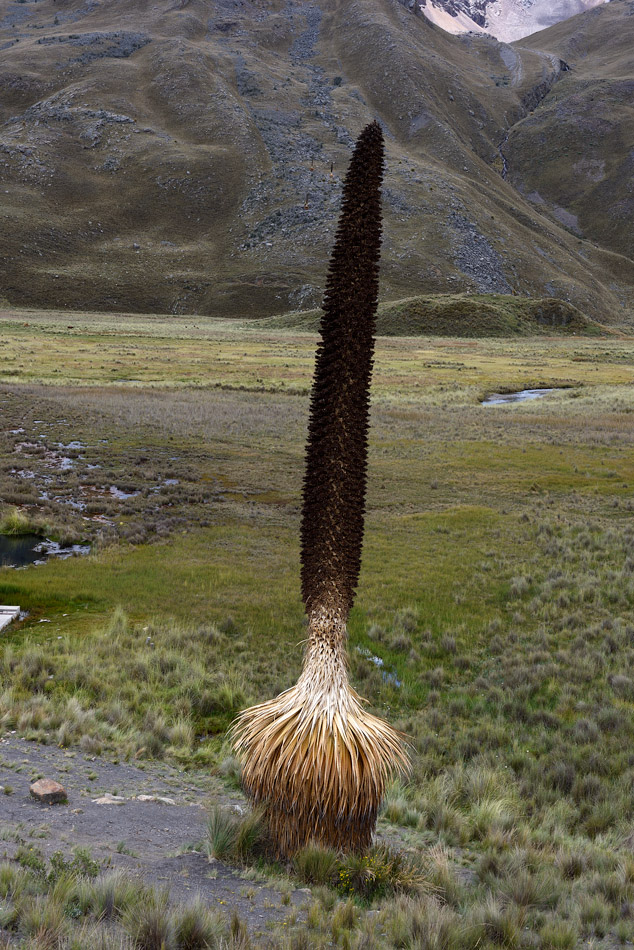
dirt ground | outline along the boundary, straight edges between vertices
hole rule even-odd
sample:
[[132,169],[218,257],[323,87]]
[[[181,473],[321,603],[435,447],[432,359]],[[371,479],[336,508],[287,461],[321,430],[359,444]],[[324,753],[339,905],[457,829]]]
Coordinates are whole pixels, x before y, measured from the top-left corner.
[[[186,902],[199,895],[214,908],[237,913],[255,935],[270,925],[297,915],[310,896],[309,889],[297,889],[287,896],[272,881],[245,879],[238,870],[208,857],[204,847],[208,806],[216,802],[242,809],[245,801],[237,794],[232,797],[209,774],[184,772],[160,763],[143,764],[113,763],[72,750],[37,744],[10,734],[0,738],[0,785],[7,794],[0,794],[0,861],[14,856],[20,845],[34,846],[48,858],[57,851],[70,856],[74,847],[86,847],[104,870],[120,868],[158,888],[169,888],[171,900]],[[30,796],[29,786],[40,776],[60,782],[68,794],[67,804],[44,805]],[[123,803],[98,804],[96,800],[105,796],[117,796]],[[174,802],[139,801],[137,796],[159,796]]]

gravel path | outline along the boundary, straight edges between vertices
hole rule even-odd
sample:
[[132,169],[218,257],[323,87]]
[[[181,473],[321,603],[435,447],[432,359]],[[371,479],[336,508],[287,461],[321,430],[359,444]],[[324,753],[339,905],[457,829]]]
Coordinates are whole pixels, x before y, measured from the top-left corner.
[[[10,794],[0,794],[0,859],[11,859],[21,845],[34,846],[48,858],[57,850],[69,857],[76,846],[88,847],[94,860],[104,868],[122,868],[159,888],[168,887],[173,901],[187,901],[197,896],[228,913],[237,912],[254,936],[263,931],[269,923],[280,923],[298,911],[311,895],[306,889],[297,889],[287,896],[267,881],[245,880],[240,871],[207,857],[203,847],[207,817],[206,805],[215,802],[242,808],[242,801],[237,794],[232,797],[205,773],[185,773],[164,764],[115,764],[80,752],[35,744],[10,734],[0,739],[0,785]],[[35,801],[28,792],[32,782],[42,776],[62,783],[68,794],[68,804],[48,806]],[[99,804],[94,800],[110,795],[123,799],[119,804]],[[175,804],[137,800],[140,795],[170,799]]]

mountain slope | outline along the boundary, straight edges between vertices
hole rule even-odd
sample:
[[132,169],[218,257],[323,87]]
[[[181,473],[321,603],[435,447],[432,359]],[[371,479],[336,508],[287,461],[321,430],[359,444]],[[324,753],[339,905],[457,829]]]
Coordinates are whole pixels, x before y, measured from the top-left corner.
[[629,258],[634,257],[634,62],[632,55],[634,39],[634,1],[613,0],[606,8],[589,13],[523,41],[526,47],[547,50],[569,63],[570,67],[539,109],[514,126],[505,150],[510,170],[509,178],[532,202],[548,210],[575,231]]
[[[561,297],[596,319],[617,323],[627,320],[634,287],[634,266],[619,254],[582,241],[543,207],[518,195],[511,183],[521,167],[508,140],[509,173],[505,182],[499,145],[525,114],[562,85],[558,52],[527,47],[519,50],[483,36],[451,37],[393,0],[122,0],[43,0],[27,5],[0,0],[0,45],[4,45],[0,79],[4,93],[0,103],[1,295],[16,304],[257,316],[319,304],[338,210],[340,186],[355,135],[372,117],[380,118],[387,140],[382,296],[391,300],[421,293],[463,290]],[[633,34],[626,3],[614,2],[604,9],[621,7],[623,32]]]

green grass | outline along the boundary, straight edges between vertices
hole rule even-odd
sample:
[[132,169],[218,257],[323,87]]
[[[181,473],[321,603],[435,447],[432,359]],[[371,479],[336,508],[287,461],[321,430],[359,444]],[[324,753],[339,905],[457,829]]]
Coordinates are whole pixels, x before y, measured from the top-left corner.
[[42,526],[37,522],[32,521],[25,512],[15,508],[8,508],[0,521],[0,535],[5,535],[15,537],[42,533]]
[[[525,337],[540,334],[564,333],[596,336],[606,332],[605,328],[588,318],[571,304],[552,298],[534,298],[497,294],[463,294],[421,295],[380,304],[377,316],[377,332],[383,336],[441,336],[475,338],[498,337]],[[318,330],[322,311],[312,310],[267,318],[263,324],[273,329]]]

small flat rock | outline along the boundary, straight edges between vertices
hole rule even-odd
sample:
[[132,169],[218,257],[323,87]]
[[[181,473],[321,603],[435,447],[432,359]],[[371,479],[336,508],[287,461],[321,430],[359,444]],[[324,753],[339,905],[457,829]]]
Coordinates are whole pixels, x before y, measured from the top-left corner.
[[65,789],[61,784],[49,779],[40,779],[30,786],[30,795],[37,800],[46,804],[57,804],[67,802],[67,794]]
[[107,792],[106,794],[98,798],[92,800],[92,803],[100,805],[121,805],[125,804],[125,798],[121,796],[113,795]]
[[136,800],[142,802],[158,802],[167,805],[176,805],[176,803],[173,799],[166,797],[154,795],[149,795],[144,794],[136,796]]

